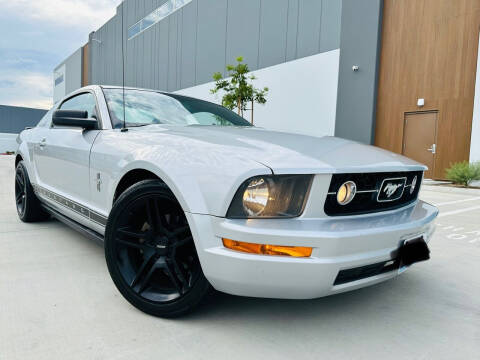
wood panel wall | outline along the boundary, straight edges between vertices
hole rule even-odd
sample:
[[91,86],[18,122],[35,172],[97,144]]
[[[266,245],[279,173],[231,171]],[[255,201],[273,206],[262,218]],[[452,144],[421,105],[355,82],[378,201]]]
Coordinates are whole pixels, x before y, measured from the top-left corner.
[[88,81],[89,73],[89,45],[88,43],[82,47],[82,77],[81,81],[82,87],[85,86],[89,85],[89,79]]
[[[375,145],[398,153],[402,153],[404,112],[438,110],[439,114],[437,138],[437,151],[434,178],[441,179],[445,177],[445,170],[452,162],[468,160],[469,156],[477,58],[480,24],[480,0],[384,0],[384,7],[376,124]],[[425,98],[424,108],[417,107],[417,98]]]

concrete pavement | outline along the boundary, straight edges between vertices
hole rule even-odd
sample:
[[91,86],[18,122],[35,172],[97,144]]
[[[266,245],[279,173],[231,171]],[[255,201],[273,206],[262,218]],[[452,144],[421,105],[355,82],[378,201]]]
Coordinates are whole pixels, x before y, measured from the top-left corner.
[[382,284],[348,293],[315,300],[297,301],[244,298],[217,293],[193,314],[178,320],[163,320],[143,314],[127,303],[118,292],[109,277],[102,248],[57,221],[26,225],[17,219],[13,195],[13,157],[3,156],[0,161],[0,360],[29,359],[229,359],[263,358],[280,359],[377,359],[478,359],[480,352],[480,191],[427,186],[422,189],[421,198],[439,206],[441,212],[436,233],[431,243],[432,260],[415,265],[400,277]]

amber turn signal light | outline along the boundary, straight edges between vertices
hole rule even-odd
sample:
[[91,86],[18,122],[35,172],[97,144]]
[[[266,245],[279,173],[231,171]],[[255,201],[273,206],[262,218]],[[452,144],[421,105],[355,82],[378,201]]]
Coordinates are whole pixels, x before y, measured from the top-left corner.
[[312,248],[310,247],[283,246],[275,245],[259,244],[236,241],[230,239],[222,238],[223,244],[226,248],[237,251],[246,253],[266,255],[279,255],[297,257],[310,257],[312,252]]

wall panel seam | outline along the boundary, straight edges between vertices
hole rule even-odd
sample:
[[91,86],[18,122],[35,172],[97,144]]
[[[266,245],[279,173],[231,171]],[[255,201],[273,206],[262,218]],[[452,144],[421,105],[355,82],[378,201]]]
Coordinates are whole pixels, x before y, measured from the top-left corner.
[[285,42],[285,54],[284,59],[285,63],[287,61],[288,47],[288,43],[289,25],[289,21],[290,5],[290,1],[292,0],[288,0],[287,3],[287,8],[286,17],[287,17],[286,21],[286,25]]
[[301,2],[300,0],[296,3],[298,4],[297,9],[297,18],[296,31],[295,50],[295,59],[299,58],[298,57],[298,47],[299,29],[300,11]]
[[323,10],[325,0],[321,0],[320,5],[320,9],[319,20],[320,18],[319,31],[318,48],[318,52],[320,52],[322,48],[321,44],[322,38],[322,34],[323,18],[323,14],[324,8]]
[[258,23],[259,21],[258,29],[258,33],[257,52],[257,62],[256,69],[259,69],[260,67],[260,48],[261,30],[261,23],[262,17],[261,19],[262,11],[262,0],[259,0],[259,8]]
[[225,33],[225,44],[224,57],[224,61],[223,72],[224,76],[227,76],[226,68],[227,64],[227,55],[228,35],[228,30],[229,10],[229,0],[227,0],[226,5],[226,14]]

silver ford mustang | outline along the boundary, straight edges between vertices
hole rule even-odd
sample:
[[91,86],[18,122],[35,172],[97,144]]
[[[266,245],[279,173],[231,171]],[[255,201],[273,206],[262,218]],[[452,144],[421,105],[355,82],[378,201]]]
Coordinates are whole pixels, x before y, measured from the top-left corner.
[[123,296],[138,309],[157,316],[170,317],[182,315],[197,306],[211,287],[230,294],[259,297],[298,299],[316,298],[367,286],[395,277],[413,263],[429,258],[428,242],[433,232],[437,208],[417,199],[425,166],[401,156],[373,147],[333,137],[320,138],[270,131],[254,127],[231,111],[211,103],[179,95],[132,88],[89,86],[70,94],[51,109],[35,128],[25,130],[18,137],[15,190],[18,215],[23,222],[37,221],[53,216],[89,236],[104,243],[106,261],[113,281]]

